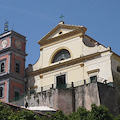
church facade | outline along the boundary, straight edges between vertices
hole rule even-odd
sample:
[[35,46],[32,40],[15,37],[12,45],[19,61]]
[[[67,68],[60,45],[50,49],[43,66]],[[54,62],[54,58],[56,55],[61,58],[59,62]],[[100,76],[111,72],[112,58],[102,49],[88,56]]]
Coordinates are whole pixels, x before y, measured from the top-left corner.
[[[110,47],[106,47],[102,45],[84,33],[88,29],[83,26],[67,25],[63,23],[65,22],[61,22],[54,28],[37,43],[40,45],[40,57],[38,61],[34,65],[30,65],[26,70],[26,72],[28,83],[28,89],[37,93],[41,93],[41,95],[35,100],[39,102],[36,102],[33,100],[28,99],[30,106],[46,105],[55,109],[62,109],[66,114],[72,112],[76,109],[81,106],[85,107],[90,110],[90,104],[94,103],[98,105],[103,104],[109,108],[113,110],[114,106],[116,110],[119,105],[120,101],[119,87],[120,85],[120,57],[112,51]],[[109,86],[114,92],[110,90],[99,87],[100,85],[96,84],[96,88],[93,84],[98,83]],[[64,92],[69,90],[73,88],[77,89],[70,92]],[[50,89],[55,90],[59,90],[50,92]],[[91,86],[86,87],[88,85],[93,85],[91,90]],[[106,91],[100,91],[100,89],[104,89]],[[68,99],[72,99],[72,101],[68,102]],[[78,87],[82,88],[82,90],[79,90]],[[43,93],[48,90],[48,93]],[[72,103],[73,106],[69,107]],[[52,95],[56,96],[48,97]],[[68,108],[66,112],[65,108]],[[110,103],[108,101],[111,99]],[[104,96],[104,98],[100,97]],[[68,113],[69,108],[70,111]],[[59,91],[63,90],[62,92]],[[64,97],[67,96],[67,98]],[[116,103],[113,102],[116,101]]]
[[[23,94],[23,93],[28,92],[24,98],[23,97],[24,105],[27,101],[28,106],[46,106],[51,107],[55,109],[61,109],[68,114],[74,111],[79,107],[82,106],[90,109],[91,104],[94,103],[98,105],[102,104],[105,105],[114,113],[119,111],[120,99],[120,56],[116,54],[112,51],[110,47],[106,47],[101,44],[87,35],[86,34],[87,28],[83,26],[69,25],[66,24],[62,21],[54,28],[40,40],[37,42],[40,46],[40,57],[34,65],[29,64],[25,71],[25,56],[27,55],[25,52],[25,46],[26,42],[25,37],[13,31],[8,32],[1,35],[0,36],[1,51],[0,52],[1,69],[5,70],[0,75],[1,76],[0,83],[0,94],[1,100],[10,101],[10,99],[15,99]],[[14,104],[22,105],[19,100]],[[4,63],[4,67],[2,67],[2,63]],[[4,43],[2,46],[2,42]]]
[[60,22],[57,26],[41,39],[38,43],[41,47],[40,48],[40,57],[38,61],[33,65],[29,65],[29,66],[26,71],[27,71],[28,87],[30,89],[35,89],[39,92],[41,91],[41,87],[44,89],[45,86],[55,87],[68,87],[73,81],[74,85],[80,84],[79,85],[85,84],[84,83],[84,82],[88,83],[96,81],[103,83],[105,82],[110,85],[113,86],[114,79],[113,74],[114,74],[119,77],[119,64],[120,66],[119,60],[119,56],[112,52],[110,47],[105,47],[85,34],[85,33],[87,29],[83,26],[66,25],[64,22]]

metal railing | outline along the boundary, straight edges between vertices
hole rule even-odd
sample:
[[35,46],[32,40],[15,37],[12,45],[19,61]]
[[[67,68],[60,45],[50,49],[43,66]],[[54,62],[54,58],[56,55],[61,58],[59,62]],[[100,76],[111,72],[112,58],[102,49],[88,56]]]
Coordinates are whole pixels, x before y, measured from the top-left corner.
[[31,89],[26,92],[20,96],[19,96],[15,98],[15,97],[11,99],[10,98],[10,102],[15,101],[17,101],[21,99],[26,96],[38,93],[46,91],[53,89],[65,89],[74,87],[81,86],[87,84],[89,84],[93,82],[98,82],[110,85],[111,87],[112,85],[113,84],[109,84],[106,79],[102,78],[98,78],[97,76],[97,79],[93,81],[91,81],[90,77],[89,79],[81,80],[74,82],[63,84],[53,84],[41,87],[33,89]]

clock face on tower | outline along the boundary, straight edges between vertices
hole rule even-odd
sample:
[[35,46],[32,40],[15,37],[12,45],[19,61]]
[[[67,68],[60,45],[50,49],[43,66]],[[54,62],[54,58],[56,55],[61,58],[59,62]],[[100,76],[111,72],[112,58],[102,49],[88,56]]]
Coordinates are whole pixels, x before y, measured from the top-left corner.
[[20,40],[16,40],[15,42],[15,46],[19,49],[23,48],[22,47],[22,44]]
[[5,39],[6,40],[2,40],[1,45],[2,48],[5,48],[7,45],[7,40]]

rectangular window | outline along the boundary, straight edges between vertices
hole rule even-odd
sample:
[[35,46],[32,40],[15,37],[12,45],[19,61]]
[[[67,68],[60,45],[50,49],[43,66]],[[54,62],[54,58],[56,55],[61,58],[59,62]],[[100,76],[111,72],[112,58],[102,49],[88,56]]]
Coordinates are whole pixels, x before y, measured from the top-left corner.
[[16,73],[20,74],[21,66],[21,61],[17,59],[15,59],[15,73]]
[[5,71],[5,60],[7,59],[4,59],[0,61],[0,73],[6,72]]
[[0,87],[0,98],[3,98],[4,96],[4,84],[1,84]]
[[97,82],[97,76],[92,76],[91,75],[90,80],[92,83],[94,82]]
[[64,74],[62,75],[56,76],[56,88],[66,88],[66,74]]
[[20,73],[20,67],[19,63],[16,63],[15,65],[15,69],[16,73]]
[[19,100],[20,96],[19,92],[15,92],[14,95],[14,99],[15,101]]
[[18,89],[20,88],[14,87],[14,100],[17,101],[20,99],[20,91],[22,90]]

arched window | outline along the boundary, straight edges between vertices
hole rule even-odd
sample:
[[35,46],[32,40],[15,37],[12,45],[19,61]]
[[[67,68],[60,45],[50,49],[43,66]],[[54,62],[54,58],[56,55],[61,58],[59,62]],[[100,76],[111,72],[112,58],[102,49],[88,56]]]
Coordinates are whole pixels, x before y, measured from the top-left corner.
[[117,66],[117,71],[120,72],[120,66]]
[[63,60],[70,58],[71,58],[70,52],[68,50],[64,49],[63,49],[58,52],[57,53],[54,57],[52,61],[52,63],[53,63]]
[[19,63],[16,63],[15,69],[18,74],[20,71],[20,67]]
[[4,72],[5,66],[4,62],[2,62],[1,65],[1,72]]
[[0,87],[0,98],[3,97],[3,87]]

